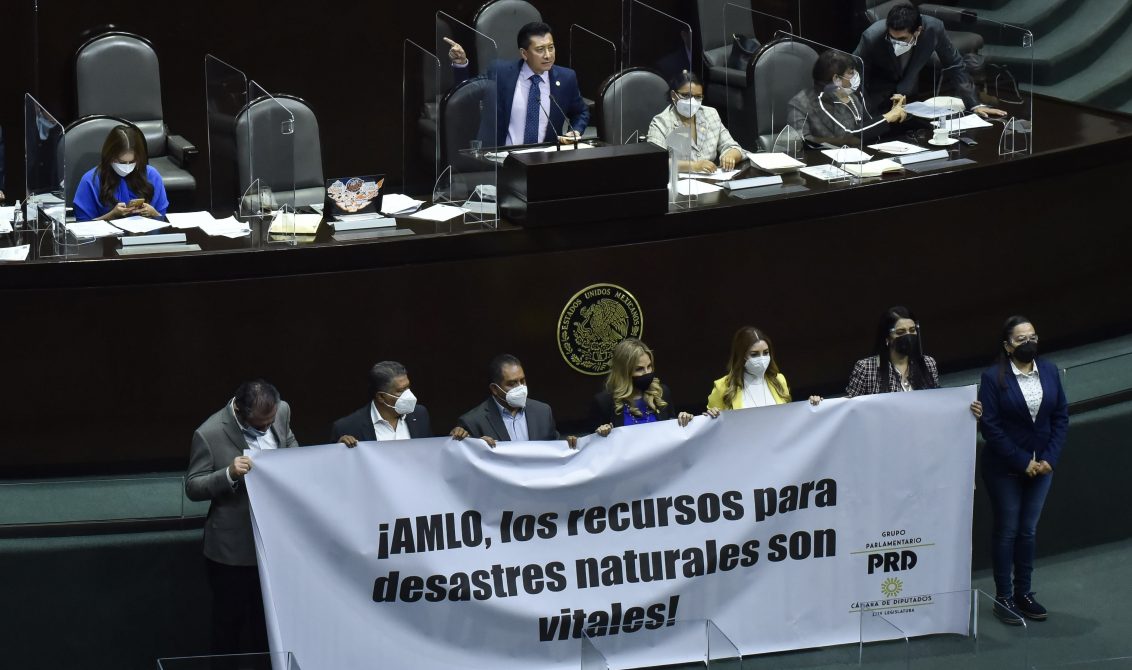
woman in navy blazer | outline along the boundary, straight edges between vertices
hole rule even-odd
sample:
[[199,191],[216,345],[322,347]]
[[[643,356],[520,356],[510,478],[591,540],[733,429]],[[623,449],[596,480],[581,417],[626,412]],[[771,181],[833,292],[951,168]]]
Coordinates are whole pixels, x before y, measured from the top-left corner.
[[996,590],[995,614],[1006,623],[1020,625],[1023,619],[1045,620],[1048,611],[1036,601],[1031,587],[1037,523],[1065,441],[1068,424],[1067,403],[1056,365],[1037,357],[1038,337],[1029,319],[1012,315],[1003,326],[998,361],[983,373],[978,395],[983,407],[980,429],[986,443],[982,456],[982,473],[992,504],[994,523],[992,540],[993,568]]

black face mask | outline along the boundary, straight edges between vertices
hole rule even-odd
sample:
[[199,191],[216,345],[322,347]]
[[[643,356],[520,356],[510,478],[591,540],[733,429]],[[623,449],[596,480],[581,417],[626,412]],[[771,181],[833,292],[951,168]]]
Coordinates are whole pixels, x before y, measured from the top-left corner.
[[1024,363],[1030,363],[1035,359],[1038,351],[1038,344],[1035,342],[1027,342],[1016,347],[1012,354],[1013,358]]
[[633,377],[632,382],[635,389],[643,393],[650,387],[655,377],[655,373],[648,373],[637,377]]
[[914,334],[910,334],[896,338],[891,345],[894,351],[901,355],[906,356],[911,355],[919,351],[919,342],[918,335]]

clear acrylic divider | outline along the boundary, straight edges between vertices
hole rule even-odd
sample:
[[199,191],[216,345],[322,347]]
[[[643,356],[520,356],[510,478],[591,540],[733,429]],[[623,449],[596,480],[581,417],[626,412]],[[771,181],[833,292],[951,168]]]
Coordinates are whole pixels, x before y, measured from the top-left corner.
[[[210,213],[217,218],[225,218],[235,213],[242,188],[238,174],[237,133],[237,118],[248,103],[248,78],[242,71],[208,53],[205,59],[206,107],[210,192]],[[245,126],[243,146],[250,146]]]
[[859,666],[879,670],[907,670],[910,666],[909,640],[906,633],[882,612],[861,609],[860,617]]
[[[979,17],[975,11],[933,5],[921,7],[924,14],[940,19],[949,31],[975,33],[983,39],[984,45],[980,51],[953,64],[935,63],[932,72],[931,90],[924,95],[942,109],[952,106],[952,113],[934,123],[938,130],[932,137],[939,143],[947,143],[957,155],[963,156],[971,151],[958,137],[967,136],[979,142],[997,141],[999,156],[1027,155],[1033,152],[1033,105],[1035,38],[1030,29]],[[971,111],[977,104],[1007,112],[1005,117],[992,116],[982,121]]]
[[[569,27],[567,66],[576,72],[581,94],[590,111],[590,123],[585,132],[586,138],[595,137],[597,133],[596,101],[605,82],[618,71],[617,45],[614,41],[576,22]],[[639,141],[644,141],[642,136]]]
[[670,210],[688,209],[693,206],[697,198],[693,190],[699,182],[683,177],[684,173],[692,171],[692,142],[689,127],[681,126],[670,132],[664,139],[669,155],[669,202]]
[[90,478],[86,479],[0,482],[0,527],[153,519],[172,519],[190,516],[205,516],[209,504],[190,501],[184,496],[184,476],[158,476],[121,478]]
[[438,176],[439,151],[438,136],[441,71],[441,62],[433,52],[410,40],[404,40],[403,45],[403,74],[402,91],[403,95],[402,138],[402,193],[416,199],[429,199]]
[[[438,184],[444,182],[444,188],[434,188],[434,202],[463,208],[466,212],[444,222],[437,222],[437,232],[457,232],[471,228],[494,228],[498,226],[498,211],[496,193],[498,178],[498,166],[506,155],[498,149],[507,143],[507,129],[498,128],[496,66],[500,58],[500,49],[493,39],[445,12],[437,12],[436,19],[438,55],[443,54],[441,67],[450,69],[452,85],[448,90],[440,92],[438,136],[439,140]],[[450,62],[448,55],[449,47],[445,37],[462,46],[471,60],[463,69]],[[548,120],[548,134],[551,110],[542,108]],[[554,129],[555,136],[562,134],[562,129]]]
[[670,621],[658,628],[650,629],[640,623],[617,626],[593,626],[585,628],[581,643],[581,670],[620,670],[630,668],[644,668],[685,664],[724,670],[743,670],[743,658],[731,639],[710,620],[688,620],[684,621]]
[[907,611],[884,615],[911,638],[909,645],[911,668],[960,667],[970,670],[1029,670],[1027,628],[1025,622],[1012,625],[999,620],[994,613],[995,605],[993,596],[976,589],[915,596],[915,602],[896,608]]
[[200,656],[190,657],[160,658],[157,662],[157,670],[302,670],[293,653],[289,652],[266,652],[264,653]]
[[[722,62],[710,67],[708,74],[711,86],[722,86],[725,105],[719,111],[732,136],[748,151],[768,151],[785,123],[785,104],[776,93],[778,80],[775,76],[788,76],[788,69],[782,68],[776,73],[767,69],[769,60],[756,69],[755,55],[782,35],[790,35],[795,32],[793,24],[786,18],[751,9],[748,4],[725,1],[721,5],[724,51],[715,57]],[[784,57],[775,53],[774,58],[779,59]]]
[[1061,370],[1061,380],[1068,402],[1073,403],[1099,399],[1125,392],[1131,388],[1127,380],[1132,379],[1132,354],[1128,353],[1066,367]]
[[[622,35],[621,72],[634,68],[642,68],[659,74],[667,83],[685,71],[691,72],[703,81],[703,60],[692,52],[692,28],[688,22],[639,0],[622,0]],[[643,100],[619,94],[615,115],[619,122],[620,132],[609,133],[609,137],[620,139],[622,144],[638,141],[642,136],[646,137],[652,119],[670,105],[667,95],[655,100]]]
[[66,205],[64,201],[65,157],[65,134],[63,125],[29,93],[24,95],[25,195],[21,207],[19,230],[15,230],[21,244],[30,244],[29,259],[53,257],[67,257],[75,252],[74,247],[83,241],[69,238],[65,228]]
[[257,238],[267,242],[280,242],[292,245],[297,244],[295,174],[295,117],[286,105],[253,80],[248,83],[248,105],[246,109],[250,134],[248,164],[250,168],[249,185],[259,182],[259,198],[262,227]]

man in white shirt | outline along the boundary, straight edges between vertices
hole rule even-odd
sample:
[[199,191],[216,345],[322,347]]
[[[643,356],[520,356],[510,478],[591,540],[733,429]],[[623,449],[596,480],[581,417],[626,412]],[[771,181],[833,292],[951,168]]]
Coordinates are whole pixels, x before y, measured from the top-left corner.
[[383,361],[374,365],[369,372],[369,384],[370,402],[349,415],[335,421],[332,427],[332,439],[353,448],[360,441],[378,441],[425,438],[432,437],[429,413],[425,406],[418,403],[410,388],[411,384],[405,367],[396,361]]

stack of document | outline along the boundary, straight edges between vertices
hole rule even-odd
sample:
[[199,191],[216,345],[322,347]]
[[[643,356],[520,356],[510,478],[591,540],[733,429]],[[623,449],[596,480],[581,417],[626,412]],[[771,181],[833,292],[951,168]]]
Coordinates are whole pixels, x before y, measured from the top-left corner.
[[443,204],[436,204],[412,214],[411,218],[441,222],[449,220],[466,213],[466,210],[455,206]]
[[681,179],[677,185],[677,191],[679,195],[688,196],[693,196],[717,192],[723,189],[717,185],[703,182],[692,179]]
[[211,222],[201,222],[199,226],[201,230],[210,236],[221,236],[229,238],[238,238],[247,235],[251,232],[250,226],[245,223],[240,222],[230,215],[229,217]]
[[779,152],[767,152],[765,153],[748,153],[747,156],[749,161],[760,169],[768,172],[777,173],[792,171],[805,166],[805,163],[794,158],[785,153]]
[[901,156],[926,151],[926,149],[917,145],[901,141],[890,141],[882,143],[871,145],[867,148],[889,154]]
[[396,227],[396,219],[385,217],[377,213],[363,213],[365,214],[342,215],[335,217],[335,219],[329,222],[336,232],[377,228]]
[[867,153],[852,147],[845,147],[841,148],[824,150],[820,152],[836,163],[856,163],[869,161],[872,157]]
[[0,233],[7,233],[12,232],[12,222],[15,211],[15,206],[9,206],[5,207],[0,207]]
[[423,204],[423,200],[417,200],[402,194],[393,193],[383,195],[382,200],[381,213],[389,216],[406,215],[415,211]]
[[800,172],[809,176],[826,181],[830,181],[838,179],[846,179],[852,176],[840,168],[826,164],[824,165],[809,166],[800,169]]
[[680,179],[698,179],[712,181],[726,181],[730,180],[741,171],[733,170],[725,171],[721,169],[717,169],[714,173],[683,172],[679,174]]
[[208,211],[198,211],[196,212],[172,213],[167,213],[166,217],[171,225],[175,228],[180,229],[188,229],[200,227],[204,224],[214,224],[216,220]]
[[295,213],[282,216],[282,212],[276,212],[269,229],[269,233],[280,234],[315,235],[322,220],[322,214]]
[[122,230],[130,233],[139,234],[145,234],[168,226],[169,224],[163,221],[139,216],[131,216],[112,221],[113,225]]
[[900,164],[890,159],[881,159],[859,164],[847,164],[843,166],[844,171],[859,177],[877,177],[886,172],[898,172],[903,169]]
[[123,231],[107,222],[100,220],[89,221],[66,223],[66,230],[78,238],[98,238],[122,235]]
[[970,129],[989,127],[993,125],[985,120],[977,114],[972,113],[964,116],[958,119],[951,119],[940,121],[933,121],[932,125],[938,128],[946,126],[949,133]]
[[27,259],[31,245],[26,244],[20,246],[0,248],[0,262],[6,262],[23,261]]

